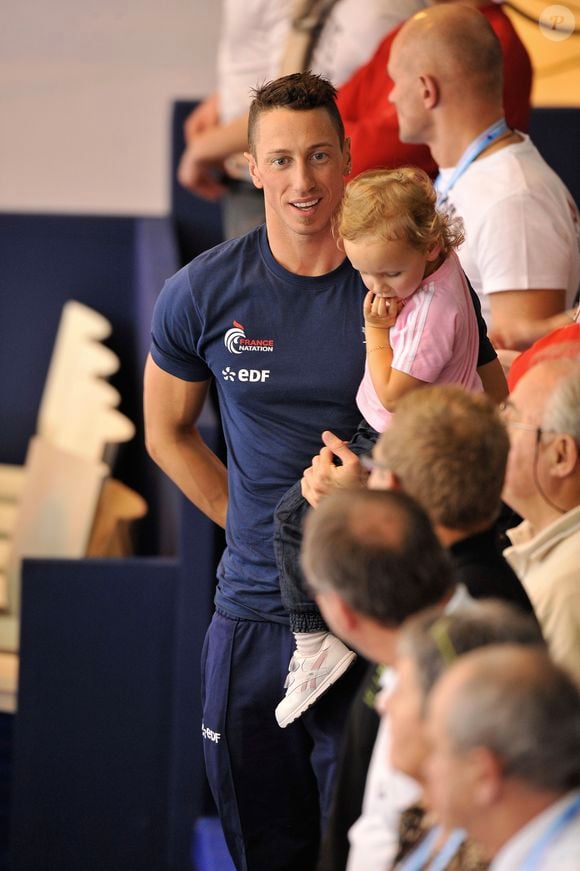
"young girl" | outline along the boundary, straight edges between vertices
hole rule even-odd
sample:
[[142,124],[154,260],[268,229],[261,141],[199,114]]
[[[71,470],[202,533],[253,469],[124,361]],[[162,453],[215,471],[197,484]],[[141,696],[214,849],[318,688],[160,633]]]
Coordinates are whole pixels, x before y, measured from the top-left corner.
[[448,217],[436,211],[434,190],[427,175],[419,169],[405,168],[391,172],[379,170],[363,174],[348,185],[343,206],[337,222],[337,231],[340,243],[368,289],[364,304],[366,355],[365,374],[357,396],[357,403],[366,420],[380,433],[385,430],[399,397],[427,383],[455,383],[471,390],[483,390],[476,368],[479,342],[476,318],[465,277],[454,249],[463,241],[461,232]]
[[[477,369],[479,330],[469,286],[454,249],[464,240],[457,223],[435,209],[435,192],[428,176],[418,168],[403,168],[391,171],[381,170],[365,172],[349,183],[335,225],[337,240],[368,289],[364,302],[366,354],[365,372],[356,397],[359,409],[370,426],[379,433],[386,429],[399,397],[426,384],[456,383],[471,391],[483,391]],[[290,664],[285,696],[276,709],[277,722],[283,727],[298,717],[348,669],[356,655],[329,633],[313,602],[302,608],[305,596],[289,569],[284,549],[284,526],[287,515],[278,513],[275,541],[280,571],[282,598],[289,615],[297,646]]]

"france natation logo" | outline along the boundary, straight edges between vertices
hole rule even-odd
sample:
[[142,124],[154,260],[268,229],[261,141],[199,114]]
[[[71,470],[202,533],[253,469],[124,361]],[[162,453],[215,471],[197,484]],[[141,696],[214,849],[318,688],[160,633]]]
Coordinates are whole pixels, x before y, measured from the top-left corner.
[[273,352],[274,348],[274,340],[261,338],[247,338],[244,326],[238,322],[234,320],[231,328],[227,330],[224,336],[224,344],[229,353],[240,354],[246,352]]
[[232,353],[238,354],[242,353],[241,349],[238,346],[241,338],[245,338],[245,332],[243,327],[235,321],[233,321],[234,326],[225,333],[224,339],[224,343],[228,351]]

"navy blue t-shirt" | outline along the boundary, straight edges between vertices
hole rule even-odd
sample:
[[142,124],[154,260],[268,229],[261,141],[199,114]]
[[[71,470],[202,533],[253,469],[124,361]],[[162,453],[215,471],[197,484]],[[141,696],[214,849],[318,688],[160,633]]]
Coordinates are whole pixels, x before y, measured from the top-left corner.
[[327,428],[348,440],[361,419],[354,400],[364,367],[362,302],[366,288],[347,260],[331,273],[317,277],[297,276],[277,264],[270,251],[264,226],[238,239],[228,241],[199,256],[167,281],[154,308],[151,355],[158,366],[174,376],[191,382],[215,378],[227,448],[229,497],[226,530],[226,549],[219,565],[215,604],[229,615],[288,622],[281,602],[273,545],[273,511],[280,498],[299,477],[321,447],[321,432]]

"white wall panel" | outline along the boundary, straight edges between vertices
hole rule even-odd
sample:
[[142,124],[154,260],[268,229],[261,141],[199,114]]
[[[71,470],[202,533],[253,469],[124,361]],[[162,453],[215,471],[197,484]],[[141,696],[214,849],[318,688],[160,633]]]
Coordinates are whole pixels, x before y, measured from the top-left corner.
[[0,17],[0,211],[93,213],[97,214],[164,214],[168,205],[169,122],[171,102],[177,98],[205,96],[214,86],[220,3],[216,0],[89,0],[24,0],[14,3],[3,2]]

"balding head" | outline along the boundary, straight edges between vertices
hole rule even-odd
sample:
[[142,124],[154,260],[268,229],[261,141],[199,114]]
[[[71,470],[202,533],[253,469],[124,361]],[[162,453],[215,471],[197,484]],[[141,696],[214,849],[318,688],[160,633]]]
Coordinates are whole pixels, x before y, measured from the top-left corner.
[[533,791],[565,792],[580,786],[580,692],[570,675],[555,664],[544,650],[512,645],[504,645],[485,648],[465,655],[446,672],[435,688],[429,714],[444,727],[454,752],[461,756],[476,748],[485,748],[499,760],[502,778],[517,780]]
[[432,76],[450,99],[455,98],[466,100],[475,96],[502,105],[503,64],[501,45],[487,19],[476,9],[455,3],[438,5],[419,12],[405,23],[394,42],[391,56],[395,66],[403,65],[418,74]]
[[[464,828],[491,858],[526,824],[569,792],[580,786],[580,692],[570,675],[554,664],[546,652],[538,648],[504,644],[482,648],[464,655],[451,665],[436,684],[428,702],[427,727],[430,739],[430,750],[426,771],[426,791],[430,807],[444,826]],[[559,867],[556,863],[542,867]]]
[[451,565],[424,512],[411,498],[400,492],[357,490],[350,492],[343,491],[331,494],[307,517],[302,548],[302,564],[305,576],[312,589],[320,595],[335,593],[354,610],[384,626],[397,627],[410,615],[429,605],[437,604],[452,592],[454,586]]
[[580,360],[567,358],[540,361],[520,379],[526,394],[535,395],[538,406],[543,410],[541,423],[544,429],[567,433],[573,436],[580,446]]

